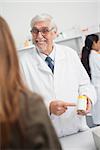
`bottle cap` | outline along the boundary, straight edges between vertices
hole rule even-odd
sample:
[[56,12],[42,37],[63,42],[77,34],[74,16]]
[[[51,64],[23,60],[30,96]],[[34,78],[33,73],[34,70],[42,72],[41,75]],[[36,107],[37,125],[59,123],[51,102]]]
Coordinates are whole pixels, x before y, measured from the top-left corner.
[[82,99],[87,100],[87,97],[83,95],[81,95],[77,97],[79,98],[77,99]]

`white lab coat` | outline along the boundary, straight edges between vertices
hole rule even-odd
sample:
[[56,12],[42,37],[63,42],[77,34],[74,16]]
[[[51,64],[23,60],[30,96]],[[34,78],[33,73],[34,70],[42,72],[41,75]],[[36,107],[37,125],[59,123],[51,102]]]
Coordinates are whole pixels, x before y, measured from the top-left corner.
[[92,79],[91,80],[96,90],[97,96],[97,101],[94,106],[93,109],[92,116],[93,114],[93,120],[94,124],[100,124],[100,53],[99,55],[96,51],[92,50],[91,49],[91,53],[89,59],[91,71],[91,75]]
[[[54,73],[53,75],[50,69],[47,65],[45,61],[39,56],[36,50],[37,49],[32,49],[28,50],[25,52],[20,53],[19,58],[20,56],[20,62],[26,82],[31,90],[36,92],[42,95],[44,99],[44,100],[49,112],[49,104],[51,101],[56,99],[68,102],[76,102],[77,104],[77,99],[78,95],[86,95],[92,100],[93,104],[96,100],[95,90],[94,89],[90,82],[89,78],[82,64],[81,63],[79,58],[76,52],[70,48],[65,46],[55,44],[56,51],[55,54],[55,60]],[[75,133],[79,131],[80,130],[85,130],[87,127],[85,122],[85,118],[76,114],[76,108],[74,107],[70,107],[65,113],[60,116],[53,115],[53,114],[50,116],[59,137]]]

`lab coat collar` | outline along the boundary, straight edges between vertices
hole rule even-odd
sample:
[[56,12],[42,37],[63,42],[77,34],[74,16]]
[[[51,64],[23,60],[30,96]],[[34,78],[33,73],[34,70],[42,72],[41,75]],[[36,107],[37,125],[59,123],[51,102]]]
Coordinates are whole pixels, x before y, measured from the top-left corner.
[[64,60],[65,59],[65,55],[62,49],[63,47],[64,46],[55,44],[55,50],[56,48],[55,57],[55,61]]
[[35,48],[36,54],[36,59],[35,57],[37,65],[38,69],[39,69],[43,72],[47,72],[51,74],[52,75],[53,75],[51,70],[46,63],[44,59],[46,58],[42,59],[44,58],[40,56],[42,55],[40,55],[38,50],[36,49],[38,48]]
[[[62,60],[65,60],[65,56],[63,52],[64,51],[60,49],[63,47],[56,44],[55,45],[55,62],[54,71],[54,75],[56,73],[59,67],[59,64],[62,68],[63,67],[63,63],[64,61]],[[51,70],[47,65],[45,62],[40,56],[37,50],[38,49],[35,49],[37,54],[37,63],[38,67],[41,71],[45,71],[49,73],[53,76],[53,74]]]

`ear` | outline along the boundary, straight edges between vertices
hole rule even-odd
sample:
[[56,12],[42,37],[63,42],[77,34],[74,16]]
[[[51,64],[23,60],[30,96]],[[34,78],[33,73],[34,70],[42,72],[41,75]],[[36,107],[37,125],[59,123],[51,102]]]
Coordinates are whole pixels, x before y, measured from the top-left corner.
[[93,43],[94,48],[97,44],[94,40]]
[[53,39],[54,39],[58,36],[58,32],[57,31],[53,31]]
[[94,40],[93,42],[92,49],[97,50],[97,44]]

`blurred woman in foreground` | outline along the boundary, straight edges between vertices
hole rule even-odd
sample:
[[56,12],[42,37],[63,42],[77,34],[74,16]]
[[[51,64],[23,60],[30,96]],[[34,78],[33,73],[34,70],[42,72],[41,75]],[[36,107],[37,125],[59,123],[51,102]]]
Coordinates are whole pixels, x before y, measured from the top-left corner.
[[47,114],[47,111],[41,97],[35,93],[31,93],[24,85],[20,76],[20,71],[18,61],[17,54],[13,38],[10,31],[9,27],[5,20],[1,17],[0,18],[0,149],[2,150],[13,149],[11,150],[18,149],[22,149],[47,150],[61,150],[61,146],[60,145],[57,137],[50,121]]

